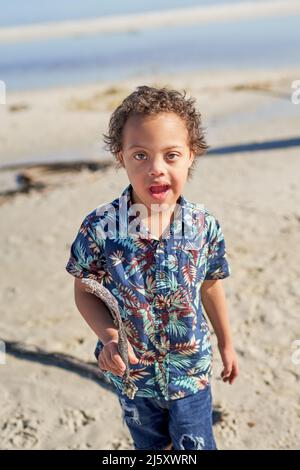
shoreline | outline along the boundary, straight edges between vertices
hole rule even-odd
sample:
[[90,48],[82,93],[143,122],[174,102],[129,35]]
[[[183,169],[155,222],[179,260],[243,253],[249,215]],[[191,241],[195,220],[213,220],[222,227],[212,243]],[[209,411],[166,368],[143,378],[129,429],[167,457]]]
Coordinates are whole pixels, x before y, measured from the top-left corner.
[[[104,150],[102,134],[106,132],[110,113],[119,102],[131,91],[141,84],[152,86],[173,86],[188,93],[193,90],[204,119],[204,127],[208,127],[210,144],[214,146],[231,145],[241,143],[237,135],[235,139],[234,123],[252,124],[259,115],[259,110],[269,106],[276,107],[267,113],[270,118],[277,108],[276,116],[281,109],[285,116],[289,115],[289,104],[291,104],[290,113],[292,125],[288,134],[286,125],[282,130],[281,138],[298,135],[294,122],[297,118],[297,106],[290,103],[288,97],[292,92],[291,83],[300,77],[300,67],[285,67],[281,69],[256,70],[222,69],[216,74],[203,70],[190,71],[173,76],[166,74],[148,75],[138,75],[112,84],[108,81],[92,82],[88,84],[72,85],[20,91],[7,91],[6,105],[0,105],[0,142],[2,149],[0,160],[0,165],[41,160],[62,161],[83,159],[105,161],[112,157]],[[222,135],[222,123],[223,115],[228,127],[233,129],[232,139]],[[254,134],[250,140],[256,139]]]

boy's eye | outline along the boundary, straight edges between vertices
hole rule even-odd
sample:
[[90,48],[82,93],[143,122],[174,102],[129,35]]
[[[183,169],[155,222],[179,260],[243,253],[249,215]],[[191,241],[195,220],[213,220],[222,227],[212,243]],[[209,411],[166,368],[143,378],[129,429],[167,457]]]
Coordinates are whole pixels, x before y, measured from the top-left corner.
[[[172,153],[168,155],[168,157],[170,160],[174,160],[180,156],[174,153]],[[174,157],[175,158],[170,158],[170,157]]]
[[[137,160],[144,160],[148,157],[143,153],[139,153],[132,156]],[[179,156],[178,154],[172,153],[170,154],[168,154],[167,158],[172,161],[176,160]]]
[[139,154],[135,154],[133,157],[138,160],[143,160],[143,158],[139,158],[137,157],[142,156],[146,158],[146,155],[142,153],[137,153]]

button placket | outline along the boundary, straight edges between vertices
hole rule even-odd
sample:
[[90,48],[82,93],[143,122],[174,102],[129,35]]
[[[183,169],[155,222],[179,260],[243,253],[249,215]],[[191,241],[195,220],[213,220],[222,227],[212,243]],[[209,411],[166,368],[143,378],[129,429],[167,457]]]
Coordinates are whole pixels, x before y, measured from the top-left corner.
[[156,262],[156,272],[157,290],[160,291],[164,289],[161,286],[161,282],[164,278],[163,258],[164,254],[164,242],[159,240],[156,246],[155,258]]
[[[156,293],[155,297],[156,297],[161,294],[161,284],[163,273],[161,263],[161,255],[160,257],[161,249],[161,241],[156,240],[158,241],[157,242],[155,249],[156,271],[155,275],[156,277]],[[159,311],[156,307],[155,314],[155,327],[156,331],[155,332],[157,339],[159,339],[160,333],[160,319],[158,318],[159,314]]]
[[[157,338],[160,344],[160,352],[158,353],[156,365],[156,374],[163,374],[164,378],[164,386],[162,392],[165,396],[168,400],[169,375],[169,345],[168,332],[167,328],[162,326],[161,318],[157,314],[156,323],[156,332]],[[157,253],[156,251],[157,259],[157,277],[159,283],[166,278],[167,272],[167,248],[167,244],[164,240],[160,240],[157,245]],[[159,294],[167,294],[168,286],[165,285],[159,289]],[[161,315],[161,311],[156,312]]]

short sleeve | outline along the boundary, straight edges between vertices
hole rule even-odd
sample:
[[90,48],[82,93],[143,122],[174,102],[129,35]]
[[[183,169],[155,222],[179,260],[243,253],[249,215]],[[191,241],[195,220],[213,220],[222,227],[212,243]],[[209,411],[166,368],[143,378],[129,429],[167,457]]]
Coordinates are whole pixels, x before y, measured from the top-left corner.
[[208,247],[207,262],[206,269],[205,280],[211,280],[222,279],[227,277],[231,275],[230,268],[228,263],[225,242],[223,233],[219,223],[217,219],[210,215],[209,218],[210,220],[208,226]]
[[100,281],[105,274],[104,241],[95,235],[96,233],[88,217],[83,220],[76,237],[71,246],[69,259],[66,266],[66,270],[72,275],[78,278],[86,278],[88,277]]

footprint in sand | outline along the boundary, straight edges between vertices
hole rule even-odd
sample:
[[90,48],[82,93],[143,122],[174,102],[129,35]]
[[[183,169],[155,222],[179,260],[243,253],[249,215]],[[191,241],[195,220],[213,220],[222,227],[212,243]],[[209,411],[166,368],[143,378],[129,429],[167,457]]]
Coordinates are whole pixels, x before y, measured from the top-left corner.
[[134,446],[132,441],[130,437],[124,437],[120,438],[116,438],[110,443],[109,448],[109,449],[114,450],[134,450]]
[[89,424],[94,421],[95,421],[95,418],[87,414],[85,411],[76,409],[65,409],[63,410],[63,414],[64,415],[59,418],[60,425],[67,426],[71,431],[76,433],[79,429]]
[[214,412],[215,416],[218,416],[218,421],[217,419],[213,420],[215,424],[215,428],[220,432],[220,434],[226,435],[230,435],[235,436],[237,433],[237,425],[236,418],[231,415],[221,404],[218,404],[214,405]]
[[3,423],[0,430],[1,449],[32,449],[36,447],[39,441],[38,436],[38,429],[40,428],[41,424],[40,420],[36,417],[36,412],[33,410],[24,410],[19,407],[10,412],[8,416],[3,418]]

